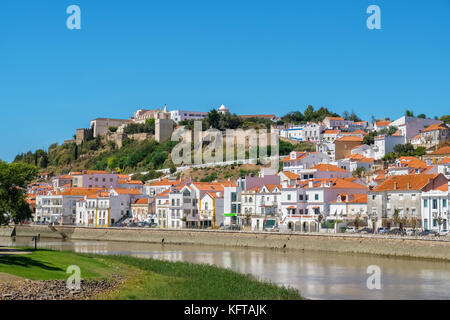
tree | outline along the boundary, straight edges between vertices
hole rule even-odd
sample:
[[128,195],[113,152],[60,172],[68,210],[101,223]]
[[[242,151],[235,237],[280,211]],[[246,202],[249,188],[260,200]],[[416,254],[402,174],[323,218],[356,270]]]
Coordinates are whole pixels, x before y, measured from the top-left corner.
[[310,105],[308,105],[304,112],[304,117],[306,121],[311,121],[313,120],[315,116],[314,107]]
[[365,169],[364,167],[360,167],[356,169],[355,169],[352,174],[353,177],[357,177],[361,178],[364,174],[365,173]]
[[437,215],[436,221],[439,227],[439,234],[441,231],[441,225],[442,225],[444,221],[440,215],[438,217]]
[[392,219],[395,225],[398,225],[399,224],[401,220],[400,219],[400,210],[398,209],[394,209],[394,213],[392,215]]
[[356,214],[353,223],[354,221],[354,225],[358,230],[360,223],[360,218],[361,216],[359,212],[358,214]]
[[420,114],[416,117],[419,118],[426,119],[426,115],[422,113],[423,114]]
[[414,117],[414,114],[412,110],[406,110],[405,112],[405,116],[410,117]]
[[208,114],[206,118],[206,121],[208,125],[208,127],[213,127],[211,128],[219,129],[220,115],[218,111],[214,109],[212,109]]
[[441,116],[440,120],[447,124],[449,124],[450,122],[450,115],[444,115],[442,116]]
[[25,163],[20,162],[8,164],[0,160],[0,225],[5,225],[12,221],[13,223],[17,223],[28,220],[32,214],[30,207],[25,200],[25,191],[28,183],[36,177],[37,173],[37,169],[35,166]]
[[374,144],[374,139],[376,135],[377,137],[378,133],[375,131],[371,131],[373,132],[369,132],[369,134],[365,135],[363,139],[363,144],[371,145]]

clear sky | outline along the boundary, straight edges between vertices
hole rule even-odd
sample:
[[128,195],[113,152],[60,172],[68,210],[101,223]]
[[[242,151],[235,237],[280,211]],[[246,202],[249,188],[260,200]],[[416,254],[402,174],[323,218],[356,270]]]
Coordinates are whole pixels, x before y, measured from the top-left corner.
[[[372,116],[393,118],[403,115],[406,108],[432,116],[450,113],[450,0],[417,1],[309,0],[276,1],[254,0],[200,1],[76,0],[1,0],[0,5],[0,91],[1,125],[0,159],[11,161],[16,153],[47,147],[52,143],[72,138],[76,128],[88,127],[91,119],[98,117],[128,118],[138,108],[168,106],[169,110],[180,109],[207,111],[223,103],[233,112],[240,114],[273,113],[280,115],[296,110],[303,111],[308,104],[318,107],[325,106],[338,113],[354,110],[359,116],[368,119]],[[82,30],[68,30],[66,26],[66,8],[73,3],[81,7]],[[381,7],[381,30],[370,30],[366,28],[367,8],[371,3]]]

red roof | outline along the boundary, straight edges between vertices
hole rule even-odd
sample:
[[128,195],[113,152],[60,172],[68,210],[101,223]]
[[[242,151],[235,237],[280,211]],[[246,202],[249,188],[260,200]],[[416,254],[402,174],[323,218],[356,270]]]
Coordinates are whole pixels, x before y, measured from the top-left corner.
[[346,142],[344,141],[353,142],[351,141],[358,142],[363,142],[363,138],[362,138],[358,136],[345,136],[340,138],[336,141],[342,141]]
[[321,163],[322,164],[318,164],[312,167],[311,169],[315,169],[318,171],[324,171],[341,172],[349,172],[345,170],[334,165],[329,164],[325,164]]
[[431,153],[431,155],[445,155],[450,154],[450,146],[446,146],[446,147],[439,148],[439,149]]
[[404,190],[421,190],[436,178],[439,174],[415,174],[411,175],[395,175],[390,177],[372,190],[375,191],[381,191]]

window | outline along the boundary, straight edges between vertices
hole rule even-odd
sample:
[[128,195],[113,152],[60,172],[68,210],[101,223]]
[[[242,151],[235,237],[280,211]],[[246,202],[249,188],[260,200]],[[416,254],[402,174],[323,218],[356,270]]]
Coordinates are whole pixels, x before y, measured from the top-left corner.
[[303,200],[303,195],[299,195],[299,200],[303,201],[301,200]]
[[316,201],[319,200],[319,195],[317,194],[315,194],[315,199]]
[[291,200],[291,196],[289,193],[287,196],[287,200],[290,201]]
[[433,199],[432,205],[432,209],[437,209],[437,199]]
[[447,207],[447,200],[445,199],[443,199],[442,203],[444,208]]
[[428,200],[426,199],[424,199],[424,207],[427,208],[428,206]]

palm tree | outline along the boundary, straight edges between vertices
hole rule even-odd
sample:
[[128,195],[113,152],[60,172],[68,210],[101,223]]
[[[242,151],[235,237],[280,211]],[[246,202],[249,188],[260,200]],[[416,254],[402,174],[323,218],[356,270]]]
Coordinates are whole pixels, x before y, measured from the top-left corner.
[[441,216],[439,215],[436,219],[437,222],[439,227],[439,234],[441,231],[441,225],[443,224],[443,220]]
[[317,218],[318,224],[317,232],[318,231],[319,233],[320,229],[320,226],[321,222],[323,219],[323,215],[320,213]]
[[359,212],[355,217],[354,220],[354,224],[356,228],[359,228],[360,219],[361,215]]
[[394,212],[392,216],[392,219],[395,225],[398,225],[400,222],[400,214],[399,216],[400,210],[398,209],[394,209]]

